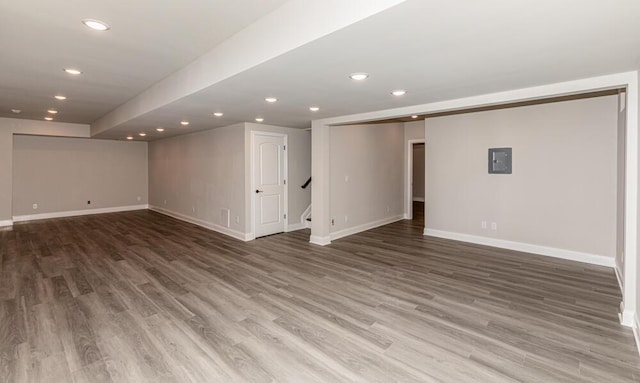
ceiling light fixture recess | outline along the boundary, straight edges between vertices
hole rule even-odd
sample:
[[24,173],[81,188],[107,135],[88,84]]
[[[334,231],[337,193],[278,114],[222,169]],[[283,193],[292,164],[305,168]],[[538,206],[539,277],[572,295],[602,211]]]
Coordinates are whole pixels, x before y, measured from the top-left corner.
[[135,138],[132,136],[127,136],[126,139],[128,140],[132,140]]
[[99,20],[91,19],[83,19],[82,22],[84,25],[94,30],[101,31],[106,31],[110,29],[112,28],[107,24],[106,23]]
[[139,136],[143,137],[146,136],[146,133],[142,132],[138,134],[140,135]]
[[47,110],[48,113],[53,114],[57,114],[58,112],[59,111],[52,109]]
[[278,101],[278,99],[274,97],[269,97],[265,98],[265,101],[270,103],[274,103]]
[[411,117],[412,119],[416,119],[420,116],[416,115],[412,115]]
[[319,107],[310,107],[309,110],[313,112],[315,112],[319,111]]
[[407,93],[406,90],[395,90],[391,92],[392,95],[397,96],[402,96],[406,94]]
[[21,113],[21,110],[19,109],[11,109],[11,112],[15,114],[17,114]]
[[261,118],[259,117],[254,120],[257,122],[263,122],[264,120],[264,118]]
[[156,128],[156,131],[160,132],[164,132],[165,129],[163,128]]
[[82,71],[76,69],[70,68],[65,68],[64,71],[69,74],[74,75],[78,75],[82,74]]
[[362,81],[368,78],[369,76],[369,74],[365,73],[354,73],[350,75],[350,77],[351,79],[357,81]]
[[212,114],[217,117],[222,117],[223,115],[224,114],[220,112],[216,112]]
[[66,96],[60,95],[55,95],[54,98],[58,100],[66,100],[67,98]]
[[187,121],[181,121],[180,124],[184,126],[190,125],[189,124],[189,122]]
[[44,119],[48,121],[52,121],[54,119],[51,117],[45,117]]

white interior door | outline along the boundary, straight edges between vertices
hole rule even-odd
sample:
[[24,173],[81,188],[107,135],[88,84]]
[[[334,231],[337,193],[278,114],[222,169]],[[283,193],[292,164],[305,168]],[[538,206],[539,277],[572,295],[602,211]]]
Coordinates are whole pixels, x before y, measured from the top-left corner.
[[253,179],[255,198],[255,209],[254,213],[255,227],[255,237],[285,232],[285,189],[286,185],[285,176],[285,151],[286,137],[284,136],[254,133],[254,170]]

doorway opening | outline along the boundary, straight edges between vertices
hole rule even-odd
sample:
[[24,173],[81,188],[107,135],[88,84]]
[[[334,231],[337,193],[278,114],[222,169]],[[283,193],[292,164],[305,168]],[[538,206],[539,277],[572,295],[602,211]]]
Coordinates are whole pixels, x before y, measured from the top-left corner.
[[407,149],[407,171],[406,198],[407,204],[406,208],[407,214],[406,218],[412,220],[413,224],[417,226],[424,227],[425,198],[426,194],[425,172],[426,150],[424,139],[408,140]]

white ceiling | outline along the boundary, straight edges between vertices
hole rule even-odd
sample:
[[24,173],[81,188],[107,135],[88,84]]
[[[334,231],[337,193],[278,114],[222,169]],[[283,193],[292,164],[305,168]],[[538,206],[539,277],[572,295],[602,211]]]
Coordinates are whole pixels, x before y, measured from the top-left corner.
[[[181,90],[165,76],[183,67],[284,1],[192,1],[189,8],[181,1],[171,9],[162,2],[136,1],[136,9],[129,9],[119,2],[104,2],[103,9],[81,9],[84,2],[74,1],[71,12],[63,13],[41,0],[41,8],[27,5],[33,0],[0,5],[0,50],[17,54],[0,56],[0,67],[10,69],[0,72],[0,116],[16,117],[6,110],[17,107],[24,110],[23,117],[41,119],[55,91],[74,90],[57,120],[71,122],[94,122],[121,104],[132,107],[146,101],[149,111],[108,126],[95,137],[121,139],[126,135],[146,131],[149,139],[223,126],[261,116],[271,125],[307,128],[314,119],[420,104],[632,70],[640,70],[640,0],[620,0],[605,2],[598,0],[533,1],[473,0],[443,1],[409,0],[251,67],[170,102],[150,102],[142,95],[131,98],[155,83],[166,91]],[[85,17],[99,18],[111,23],[113,30],[99,35],[83,27],[78,20]],[[70,79],[60,70],[67,65],[77,65],[87,72],[79,79]],[[362,84],[351,81],[347,75],[357,71],[367,71],[372,76]],[[166,29],[144,31],[136,22],[142,17],[146,24],[167,25]],[[407,95],[399,98],[390,95],[391,89],[407,89]],[[32,28],[29,24],[44,18],[48,26]],[[267,96],[279,97],[279,102],[270,105],[263,100]],[[322,111],[314,113],[307,110],[310,105],[318,105]],[[215,118],[210,113],[223,110],[225,117]],[[190,121],[189,128],[178,125],[183,118]],[[161,134],[154,131],[159,125],[167,129]],[[214,28],[210,20],[225,21]],[[276,21],[283,25],[291,20],[283,18]],[[236,48],[250,50],[255,47],[243,45]],[[17,36],[16,41],[8,41],[7,36]],[[336,1],[324,1],[330,8]],[[39,9],[37,15],[29,14],[34,9]]]
[[[40,0],[3,0],[0,4],[0,117],[14,117],[42,120],[48,108],[56,108],[60,111],[55,120],[64,122],[91,123],[170,74],[183,67],[264,15],[282,5],[287,0],[191,0],[169,1],[147,0],[68,0],[62,1]],[[107,32],[99,32],[88,29],[80,21],[86,18],[94,18],[108,23],[113,28]],[[84,73],[81,77],[72,78],[62,70],[67,67],[80,68]],[[53,95],[59,93],[68,96],[68,100],[62,103],[53,99]],[[12,107],[23,111],[19,116],[11,113]]]

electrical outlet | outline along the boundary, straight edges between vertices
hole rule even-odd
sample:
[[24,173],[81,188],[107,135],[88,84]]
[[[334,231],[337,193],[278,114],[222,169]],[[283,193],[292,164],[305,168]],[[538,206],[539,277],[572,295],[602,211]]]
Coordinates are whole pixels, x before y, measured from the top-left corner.
[[164,203],[164,205],[167,205],[167,201],[165,198]]
[[89,199],[87,202],[88,205],[92,203],[91,202]]
[[346,214],[344,217],[344,221],[347,222],[348,222],[348,217]]
[[238,216],[236,216],[235,221],[238,225],[240,222],[240,217]]
[[349,182],[349,176],[347,175],[346,174],[344,178],[345,182]]
[[334,226],[335,224],[335,220],[333,219],[331,219],[331,225]]
[[192,212],[195,213],[196,211],[196,209],[193,205],[192,207]]
[[390,208],[391,207],[387,206],[386,211],[388,214],[390,212]]
[[497,230],[497,224],[496,222],[492,222],[491,225],[491,230],[495,230],[493,231]]
[[483,229],[487,229],[487,221],[481,221],[481,228]]
[[36,203],[35,202],[32,206],[33,210],[37,210],[38,208],[38,204]]
[[137,200],[138,202],[141,201],[141,196],[137,196]]

